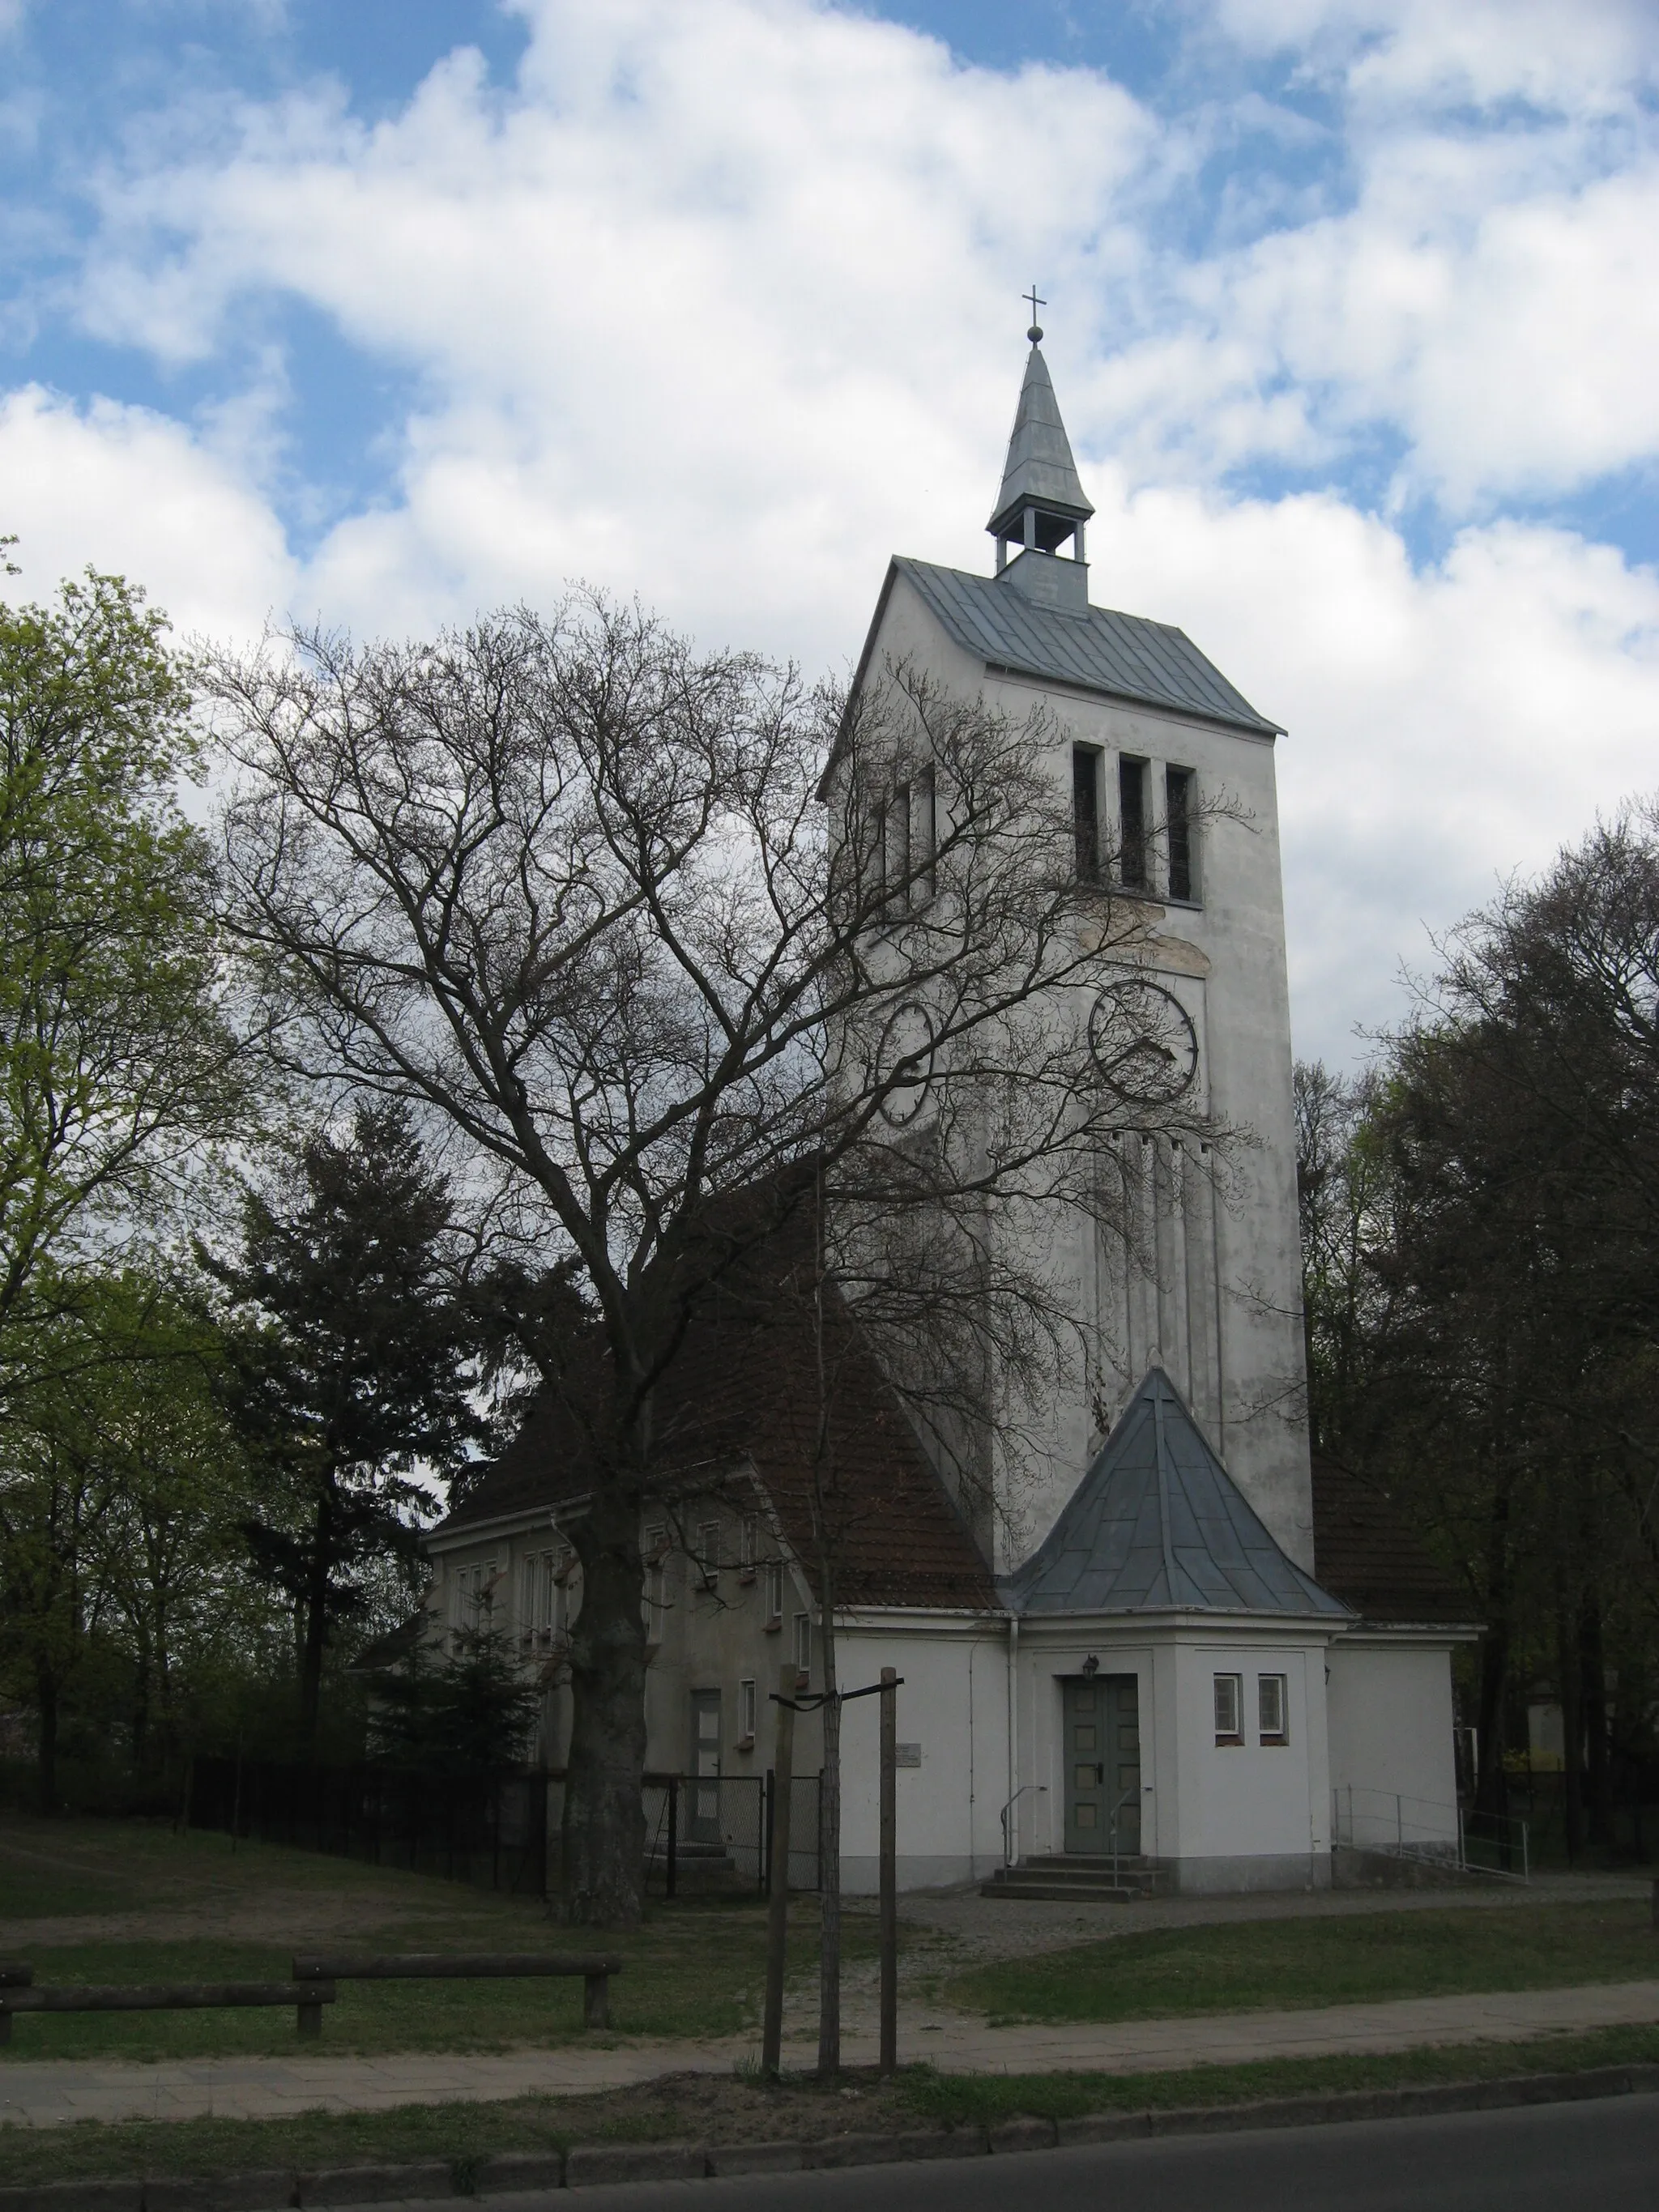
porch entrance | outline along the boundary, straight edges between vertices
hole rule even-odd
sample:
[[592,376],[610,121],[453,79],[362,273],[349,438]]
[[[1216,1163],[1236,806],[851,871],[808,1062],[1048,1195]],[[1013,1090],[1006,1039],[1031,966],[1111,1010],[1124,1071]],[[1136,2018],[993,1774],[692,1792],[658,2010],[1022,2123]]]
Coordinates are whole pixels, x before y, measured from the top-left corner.
[[720,1778],[721,1763],[721,1693],[718,1689],[692,1692],[689,1799],[684,1833],[687,1843],[719,1844],[721,1840]]
[[1103,1855],[1114,1850],[1113,1828],[1115,1821],[1115,1850],[1128,1856],[1140,1852],[1140,1770],[1137,1679],[1133,1674],[1062,1679],[1065,1757],[1065,1850],[1067,1854]]

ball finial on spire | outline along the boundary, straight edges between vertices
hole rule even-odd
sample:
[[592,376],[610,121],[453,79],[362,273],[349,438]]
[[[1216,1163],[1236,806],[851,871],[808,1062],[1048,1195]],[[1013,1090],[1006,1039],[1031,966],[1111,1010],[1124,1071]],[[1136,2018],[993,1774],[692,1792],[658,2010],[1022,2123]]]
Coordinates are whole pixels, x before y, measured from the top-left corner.
[[1032,312],[1032,320],[1027,334],[1029,341],[1034,345],[1039,343],[1043,336],[1043,331],[1036,320],[1036,310],[1048,302],[1037,295],[1034,283],[1030,293],[1022,296],[1030,301]]

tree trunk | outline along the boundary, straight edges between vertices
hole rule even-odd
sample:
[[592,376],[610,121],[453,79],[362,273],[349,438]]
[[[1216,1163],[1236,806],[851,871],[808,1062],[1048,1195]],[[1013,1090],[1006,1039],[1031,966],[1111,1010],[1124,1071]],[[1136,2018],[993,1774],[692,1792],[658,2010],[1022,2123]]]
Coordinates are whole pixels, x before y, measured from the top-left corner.
[[1563,1728],[1563,1796],[1565,1841],[1570,1864],[1576,1861],[1583,1848],[1583,1714],[1578,1653],[1576,1636],[1571,1632],[1565,1603],[1558,1612],[1557,1627]]
[[318,1498],[313,1526],[313,1549],[305,1604],[304,1638],[301,1659],[300,1719],[302,1752],[308,1759],[315,1758],[319,1721],[320,1683],[326,1632],[327,1598],[331,1565],[331,1518],[329,1493],[325,1488]]
[[57,1765],[58,1731],[58,1683],[51,1665],[44,1660],[36,1662],[36,1697],[38,1717],[37,1774],[40,1810],[42,1815],[49,1818],[58,1808]]
[[1600,1606],[1593,1595],[1587,1595],[1580,1612],[1579,1650],[1583,1707],[1587,1755],[1588,1839],[1594,1844],[1610,1847],[1613,1842],[1613,1781],[1608,1736],[1605,1662]]
[[839,2073],[841,2057],[840,1983],[841,1969],[841,1707],[838,1691],[831,1571],[826,1556],[820,1577],[823,1595],[820,1641],[824,1702],[822,1708],[823,1759],[820,1788],[820,1868],[821,1887],[820,1993],[818,2073],[828,2079]]
[[[1508,1813],[1508,1787],[1504,1759],[1505,1746],[1504,1711],[1510,1660],[1510,1550],[1509,1546],[1510,1499],[1507,1483],[1500,1483],[1491,1504],[1486,1541],[1486,1632],[1482,1641],[1477,1729],[1479,1772],[1474,1811],[1500,1821]],[[1499,1828],[1500,1839],[1508,1832]]]
[[569,1532],[582,1569],[581,1601],[571,1642],[573,1711],[562,1831],[562,1917],[572,1924],[632,1926],[642,1921],[645,1838],[642,1782],[646,1753],[645,1696],[646,1631],[641,1611],[641,1485],[615,1480],[597,1485],[590,1511]]

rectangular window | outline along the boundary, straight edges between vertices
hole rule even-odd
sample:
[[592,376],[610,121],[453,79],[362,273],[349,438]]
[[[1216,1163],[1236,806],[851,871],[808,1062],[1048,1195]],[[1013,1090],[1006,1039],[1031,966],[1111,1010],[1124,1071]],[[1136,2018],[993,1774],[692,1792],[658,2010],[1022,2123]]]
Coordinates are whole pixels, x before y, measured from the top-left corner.
[[702,1585],[706,1590],[717,1589],[720,1561],[720,1531],[719,1523],[711,1522],[703,1523],[699,1530],[698,1553]]
[[1165,772],[1165,809],[1168,862],[1168,893],[1170,899],[1191,902],[1194,897],[1191,819],[1194,777],[1190,770],[1169,767]]
[[809,1614],[801,1612],[793,1617],[793,1660],[797,1671],[803,1674],[810,1673],[811,1660],[811,1625]]
[[911,791],[908,783],[897,785],[889,801],[884,820],[883,863],[885,908],[890,917],[902,912],[909,902],[911,860]]
[[1118,878],[1126,888],[1145,890],[1147,885],[1146,824],[1146,762],[1122,756],[1118,769],[1121,836]]
[[1237,1674],[1216,1674],[1213,1679],[1214,1696],[1215,1734],[1218,1745],[1236,1745],[1243,1742],[1242,1719],[1242,1676]]
[[1099,783],[1100,754],[1094,749],[1076,744],[1073,749],[1073,788],[1077,876],[1080,883],[1097,882],[1100,872]]
[[660,1643],[665,1607],[665,1561],[667,1550],[667,1530],[664,1526],[649,1527],[646,1533],[646,1565],[643,1612],[647,1643]]
[[757,1571],[758,1527],[757,1515],[745,1515],[740,1523],[738,1566],[740,1580],[746,1583],[754,1582]]
[[1285,1745],[1287,1741],[1287,1723],[1286,1677],[1281,1674],[1263,1674],[1258,1678],[1259,1730],[1261,1742],[1265,1745]]
[[738,1711],[738,1717],[739,1745],[752,1745],[756,1733],[757,1706],[756,1683],[752,1679],[739,1681]]
[[783,1610],[784,1583],[784,1568],[781,1561],[768,1562],[765,1570],[767,1626],[774,1629],[781,1627]]
[[914,786],[912,846],[917,880],[913,890],[913,903],[921,903],[933,897],[935,890],[938,835],[935,771],[931,765],[921,771]]

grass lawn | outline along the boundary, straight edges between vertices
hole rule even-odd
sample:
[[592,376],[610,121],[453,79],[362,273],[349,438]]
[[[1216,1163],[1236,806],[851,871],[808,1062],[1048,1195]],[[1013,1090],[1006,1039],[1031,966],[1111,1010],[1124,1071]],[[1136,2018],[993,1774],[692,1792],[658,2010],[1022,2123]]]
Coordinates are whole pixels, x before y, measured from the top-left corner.
[[0,2169],[13,2184],[159,2175],[204,2177],[252,2171],[303,2172],[361,2162],[445,2160],[462,2186],[490,2154],[606,2141],[799,2140],[925,2125],[984,2126],[1021,2113],[1060,2119],[1090,2112],[1228,2104],[1263,2097],[1510,2076],[1659,2060],[1659,2028],[1635,2027],[1524,2042],[1429,2049],[1383,2056],[1275,2061],[1139,2075],[947,2075],[913,2068],[886,2084],[855,2071],[829,2087],[803,2080],[769,2087],[733,2075],[685,2075],[592,2097],[405,2106],[376,2113],[310,2112],[283,2119],[72,2124],[56,2128],[0,2127]]
[[984,2014],[991,2023],[1109,2021],[1270,2008],[1308,2008],[1356,2001],[1636,1980],[1659,1976],[1659,1946],[1645,1903],[1622,1900],[1581,1905],[1416,1911],[1203,1925],[1128,1934],[1088,1945],[982,1966],[945,1980],[938,1993],[945,2002]]
[[[580,1980],[506,1980],[339,1983],[337,2002],[325,2008],[320,2044],[298,2045],[295,2014],[286,2008],[213,2009],[177,2013],[18,2014],[0,2064],[38,2058],[121,2057],[148,2059],[222,2056],[497,2051],[580,2039]],[[611,2021],[616,2033],[667,2037],[734,2034],[756,2019],[763,1973],[764,1923],[754,1911],[676,1913],[669,1907],[642,1930],[593,1937],[544,1925],[514,1948],[553,1950],[598,1948],[623,1954],[629,1965],[611,1984]],[[292,1954],[255,1945],[137,1943],[29,1948],[36,1984],[287,1979]],[[362,1929],[362,1948],[376,1951],[407,1947],[398,1928]],[[792,1940],[792,1970],[805,1971],[812,1954],[807,1929],[799,1925]]]
[[[295,1950],[593,1950],[617,1951],[628,1963],[611,1985],[611,2019],[617,2033],[670,2037],[733,2034],[757,2021],[763,1980],[764,1905],[753,1896],[653,1903],[643,1929],[602,1935],[557,1926],[538,1899],[507,1897],[435,1878],[281,1847],[243,1844],[234,1853],[222,1834],[174,1834],[164,1822],[0,1821],[0,1953],[29,1960],[37,1984],[287,1979]],[[18,2014],[0,2066],[51,2057],[172,2057],[489,2050],[560,2043],[580,2037],[580,1980],[341,1984],[318,2044],[298,2045],[294,2013],[285,2008],[114,2014]],[[806,1972],[816,1944],[816,1901],[802,1897],[793,1905],[792,1971]],[[872,1918],[848,1917],[843,1939],[849,1962],[870,1955],[877,1936]],[[50,1923],[65,1917],[80,1923],[70,1930]]]

